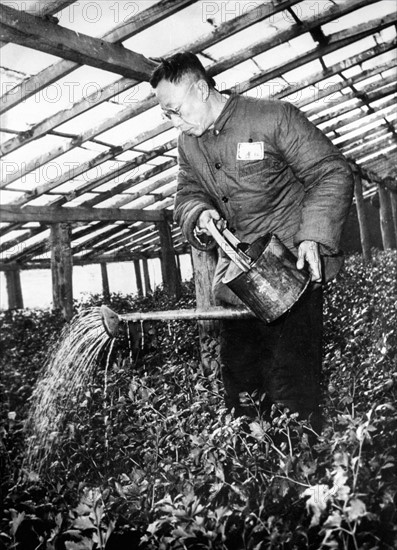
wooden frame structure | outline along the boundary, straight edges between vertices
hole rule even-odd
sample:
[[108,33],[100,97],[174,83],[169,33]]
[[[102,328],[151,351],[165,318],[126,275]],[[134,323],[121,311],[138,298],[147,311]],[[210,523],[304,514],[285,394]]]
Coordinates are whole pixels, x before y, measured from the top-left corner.
[[[147,260],[160,257],[164,284],[171,294],[179,294],[180,276],[176,255],[191,251],[172,219],[173,196],[176,190],[176,135],[170,123],[163,121],[147,81],[159,58],[186,49],[198,54],[220,88],[293,102],[336,143],[356,169],[355,198],[364,258],[370,261],[371,245],[367,223],[366,198],[378,193],[383,248],[397,247],[397,205],[396,66],[396,12],[387,0],[330,0],[320,9],[300,0],[258,1],[228,13],[223,3],[200,0],[137,0],[138,12],[121,19],[98,38],[62,24],[63,16],[76,2],[63,0],[38,0],[25,11],[15,8],[16,2],[4,1],[0,7],[0,44],[5,60],[16,44],[27,54],[32,50],[58,57],[33,74],[19,74],[4,66],[2,70],[6,82],[0,97],[0,153],[2,158],[0,242],[0,269],[6,273],[10,308],[23,306],[19,269],[52,268],[54,303],[70,318],[72,265],[100,264],[104,295],[110,294],[106,263],[132,260],[139,294],[151,288]],[[13,127],[24,107],[80,71],[83,66],[98,71],[98,86],[89,87],[81,97],[19,129]],[[129,44],[167,23],[178,31],[192,17],[192,40],[169,50],[160,49],[152,56],[134,51]],[[212,268],[209,259],[194,253],[194,266],[203,281]],[[200,293],[209,284],[197,282]],[[238,82],[232,79],[229,74],[239,74]],[[196,21],[198,32],[193,32]]]

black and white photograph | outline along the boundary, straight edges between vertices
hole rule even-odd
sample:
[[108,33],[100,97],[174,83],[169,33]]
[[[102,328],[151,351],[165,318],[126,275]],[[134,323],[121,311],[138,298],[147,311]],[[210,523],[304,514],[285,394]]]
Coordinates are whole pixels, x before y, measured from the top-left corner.
[[395,550],[397,543],[397,7],[393,0],[0,0],[0,550]]

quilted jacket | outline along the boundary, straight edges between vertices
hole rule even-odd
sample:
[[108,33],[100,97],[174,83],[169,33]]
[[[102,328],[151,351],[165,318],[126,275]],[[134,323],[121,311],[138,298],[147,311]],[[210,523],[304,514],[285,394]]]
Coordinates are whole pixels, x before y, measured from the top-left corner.
[[[319,242],[325,282],[334,277],[342,265],[343,257],[339,245],[342,229],[351,204],[353,191],[353,175],[348,162],[330,140],[295,107],[287,102],[263,100],[233,94],[226,100],[223,110],[211,129],[198,138],[181,133],[178,140],[179,170],[174,216],[186,239],[196,248],[206,251],[216,245],[211,238],[204,242],[195,237],[194,230],[198,218],[203,210],[215,208],[227,221],[229,227],[241,241],[249,243],[269,232],[275,233],[288,248],[297,255],[297,247],[303,239]],[[221,253],[214,278],[214,295],[225,302],[239,303],[238,299],[221,281],[230,261]]]

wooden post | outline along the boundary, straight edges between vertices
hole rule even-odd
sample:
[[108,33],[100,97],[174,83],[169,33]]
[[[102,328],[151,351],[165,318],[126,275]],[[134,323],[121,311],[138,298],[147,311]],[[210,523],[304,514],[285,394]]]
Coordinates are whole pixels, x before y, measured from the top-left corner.
[[396,244],[397,244],[397,192],[390,190],[389,191],[389,192],[391,203],[393,222],[394,228],[394,232]]
[[[192,257],[196,296],[196,300],[197,308],[204,309],[215,306],[216,302],[212,292],[212,283],[217,262],[217,253],[216,248],[207,252],[200,251],[192,247]],[[198,323],[199,327],[199,332],[201,361],[203,366],[204,372],[211,370],[210,359],[208,355],[208,338],[218,338],[220,325],[219,321],[215,320],[213,321],[201,321]]]
[[356,203],[356,207],[360,232],[360,236],[362,251],[364,262],[371,263],[372,256],[371,252],[369,227],[368,222],[363,195],[361,177],[357,171],[353,170],[354,178],[354,192]]
[[23,298],[21,284],[20,275],[20,271],[17,269],[13,269],[9,271],[5,271],[7,293],[8,295],[8,310],[17,309],[23,309]]
[[146,295],[152,292],[149,271],[148,266],[148,262],[147,258],[143,258],[142,261],[145,289],[145,295]]
[[107,265],[105,262],[101,262],[103,263],[100,263],[101,269],[102,287],[103,297],[105,301],[109,301],[110,299],[110,291],[108,273],[107,269]]
[[53,294],[53,309],[60,309],[64,318],[68,321],[72,318],[73,314],[72,259],[70,240],[70,225],[63,223],[51,224],[51,266]]
[[179,273],[177,269],[171,231],[170,227],[167,221],[164,219],[156,224],[159,232],[161,251],[161,266],[164,288],[169,295],[178,299],[181,295],[181,282],[179,277]]
[[139,260],[134,260],[134,265],[136,282],[137,288],[138,296],[143,296],[143,286]]
[[382,237],[383,244],[384,250],[395,248],[395,244],[392,209],[390,197],[388,189],[383,186],[378,184],[378,188],[380,205],[380,221]]
[[182,281],[182,274],[181,270],[180,259],[179,254],[175,253],[176,265],[178,272],[179,276],[179,280]]

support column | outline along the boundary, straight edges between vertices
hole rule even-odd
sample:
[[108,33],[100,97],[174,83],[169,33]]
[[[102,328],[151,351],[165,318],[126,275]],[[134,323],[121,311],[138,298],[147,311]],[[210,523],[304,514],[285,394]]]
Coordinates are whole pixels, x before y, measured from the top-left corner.
[[110,291],[108,273],[107,268],[107,264],[103,262],[103,263],[100,264],[101,268],[102,288],[103,297],[105,301],[109,301],[110,299]]
[[9,271],[5,271],[7,293],[8,297],[8,310],[19,309],[23,309],[23,298],[21,285],[20,274],[20,270],[16,269],[13,269]]
[[161,266],[164,288],[169,295],[178,299],[181,295],[181,282],[179,277],[179,273],[177,269],[171,231],[169,223],[165,220],[156,223],[159,232],[161,251]]
[[[217,262],[217,253],[216,248],[207,252],[200,251],[192,247],[192,259],[195,285],[197,309],[205,309],[216,305],[212,290],[212,283]],[[219,334],[220,323],[215,319],[210,321],[201,321],[198,323],[199,327],[200,351],[202,364],[205,371],[211,369],[207,352],[208,350],[208,339],[218,338]]]
[[134,260],[134,265],[136,282],[137,288],[138,296],[143,296],[143,286],[139,260]]
[[73,295],[72,272],[72,258],[70,240],[70,225],[63,223],[51,224],[51,266],[53,294],[53,309],[59,309],[62,313],[63,317],[68,321],[73,317]]
[[152,292],[152,291],[149,272],[148,265],[148,260],[145,258],[143,258],[142,263],[144,279],[145,289],[145,294],[147,295]]
[[393,218],[391,202],[389,193],[388,189],[383,186],[378,185],[379,198],[380,204],[380,219],[382,238],[384,250],[395,248],[395,243],[393,222]]
[[356,203],[356,207],[358,219],[360,233],[360,237],[363,257],[364,262],[371,263],[372,256],[371,252],[370,239],[370,235],[367,216],[363,195],[362,186],[362,182],[359,173],[353,170],[354,178],[354,192]]
[[390,198],[391,202],[392,214],[393,219],[394,233],[396,245],[397,245],[397,192],[390,190],[389,189]]

